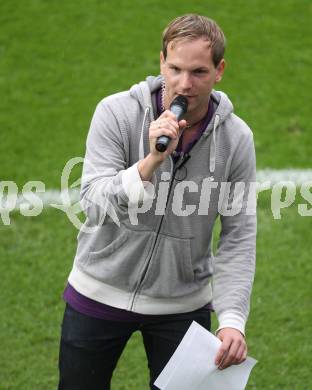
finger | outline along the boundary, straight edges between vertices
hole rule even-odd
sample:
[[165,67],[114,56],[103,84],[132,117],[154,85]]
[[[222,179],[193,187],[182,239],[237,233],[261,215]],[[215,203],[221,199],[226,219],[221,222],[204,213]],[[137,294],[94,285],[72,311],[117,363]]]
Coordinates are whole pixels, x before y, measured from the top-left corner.
[[178,128],[177,128],[171,124],[158,122],[154,122],[151,127],[150,130],[150,139],[156,138],[162,135],[166,135],[174,139],[178,136]]
[[242,363],[245,359],[246,361],[247,351],[246,345],[242,344],[238,352],[237,353],[237,360],[236,364],[239,364]]
[[152,128],[155,129],[163,128],[170,129],[178,131],[179,130],[179,126],[177,122],[170,119],[162,119],[155,121],[154,120]]
[[170,110],[165,110],[160,116],[160,118],[164,117],[165,118],[171,118],[175,120],[176,120],[176,115]]
[[180,129],[182,129],[187,126],[187,121],[183,119],[184,120],[180,120],[178,123]]
[[220,364],[223,360],[228,352],[229,349],[231,345],[232,340],[231,338],[227,338],[223,340],[218,352],[215,360],[215,364],[219,366]]
[[153,138],[163,134],[166,134],[166,132],[172,133],[172,135],[176,137],[178,135],[179,129],[169,124],[163,124],[159,123],[155,125],[150,129],[150,136]]
[[179,127],[178,123],[170,120],[160,124],[160,127],[169,129],[173,130],[177,132],[179,131]]
[[154,140],[163,135],[167,136],[172,139],[176,139],[178,136],[176,131],[174,131],[166,129],[158,129],[154,131],[150,134],[149,138],[150,140]]
[[233,341],[230,347],[226,356],[219,366],[219,368],[223,369],[228,367],[233,364],[236,363],[237,359],[237,354],[239,351],[241,345],[241,341]]

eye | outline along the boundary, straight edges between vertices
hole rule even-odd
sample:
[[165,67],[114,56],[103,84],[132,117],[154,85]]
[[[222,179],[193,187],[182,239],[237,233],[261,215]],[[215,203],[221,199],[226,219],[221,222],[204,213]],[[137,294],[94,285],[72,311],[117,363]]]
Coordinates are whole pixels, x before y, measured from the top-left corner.
[[170,69],[174,71],[175,72],[179,72],[180,70],[178,67],[174,66],[170,66]]
[[197,69],[193,72],[196,74],[205,74],[209,72],[205,69]]

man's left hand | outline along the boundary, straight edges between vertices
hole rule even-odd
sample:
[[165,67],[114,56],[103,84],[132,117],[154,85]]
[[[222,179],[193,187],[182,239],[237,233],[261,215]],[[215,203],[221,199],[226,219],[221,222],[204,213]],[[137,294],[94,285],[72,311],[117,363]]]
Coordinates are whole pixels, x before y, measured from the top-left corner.
[[221,346],[217,354],[215,362],[219,369],[223,369],[228,367],[234,364],[240,364],[246,359],[247,355],[247,346],[245,338],[241,332],[236,329],[232,328],[222,328],[217,334],[217,336],[222,342]]

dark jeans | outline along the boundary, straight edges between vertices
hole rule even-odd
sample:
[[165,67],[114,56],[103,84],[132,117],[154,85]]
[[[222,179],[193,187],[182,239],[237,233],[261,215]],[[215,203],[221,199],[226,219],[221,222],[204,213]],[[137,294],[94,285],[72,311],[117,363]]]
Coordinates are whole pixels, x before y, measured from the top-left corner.
[[67,304],[65,310],[62,328],[59,365],[60,375],[59,390],[109,390],[113,371],[126,344],[133,332],[139,330],[142,334],[150,372],[150,388],[157,390],[153,383],[169,360],[192,322],[194,320],[210,331],[210,311],[206,309],[201,309],[188,313],[168,315],[142,322],[121,322],[99,319],[87,316],[78,312]]

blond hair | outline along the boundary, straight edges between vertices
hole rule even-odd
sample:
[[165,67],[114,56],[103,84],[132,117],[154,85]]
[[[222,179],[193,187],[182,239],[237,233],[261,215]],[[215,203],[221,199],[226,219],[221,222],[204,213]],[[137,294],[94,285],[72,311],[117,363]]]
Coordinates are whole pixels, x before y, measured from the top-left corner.
[[170,22],[163,32],[162,37],[162,50],[165,60],[167,55],[167,49],[169,42],[173,45],[178,41],[184,39],[191,39],[203,38],[209,40],[212,53],[212,58],[215,68],[224,56],[226,41],[223,31],[221,29],[214,20],[207,17],[195,14],[187,14],[176,18]]

